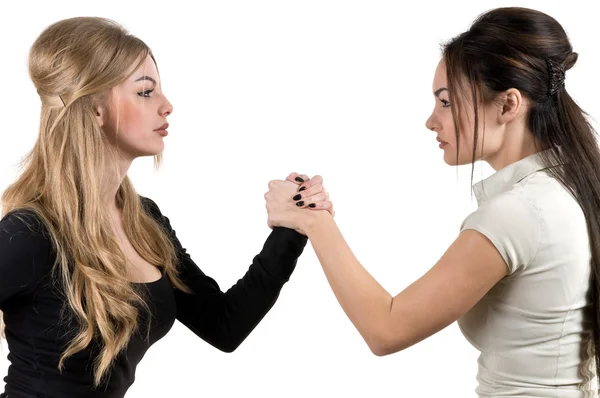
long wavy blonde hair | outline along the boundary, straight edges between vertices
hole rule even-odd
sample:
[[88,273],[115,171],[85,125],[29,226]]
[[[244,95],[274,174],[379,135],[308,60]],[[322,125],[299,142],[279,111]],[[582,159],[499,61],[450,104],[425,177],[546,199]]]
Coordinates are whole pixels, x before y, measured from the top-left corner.
[[[148,310],[143,299],[134,289],[128,278],[125,255],[117,241],[108,208],[101,199],[104,182],[115,177],[110,172],[117,172],[116,150],[97,122],[95,109],[98,104],[107,100],[109,89],[123,82],[152,53],[147,45],[113,21],[101,18],[81,17],[62,20],[47,27],[33,44],[29,56],[29,73],[41,99],[41,118],[38,138],[31,152],[23,159],[21,176],[2,194],[2,215],[17,210],[31,210],[43,221],[48,230],[57,256],[53,275],[63,288],[68,306],[78,321],[79,329],[60,358],[59,369],[64,369],[64,360],[95,342],[100,344],[101,350],[94,363],[94,380],[96,387],[108,376],[113,359],[123,350],[138,327],[138,309]],[[169,237],[157,222],[145,212],[139,197],[129,179],[125,175],[115,199],[122,212],[124,231],[134,248],[144,260],[160,268],[168,277],[175,288],[188,291],[177,276],[175,248]],[[155,157],[155,167],[161,164],[161,155]]]

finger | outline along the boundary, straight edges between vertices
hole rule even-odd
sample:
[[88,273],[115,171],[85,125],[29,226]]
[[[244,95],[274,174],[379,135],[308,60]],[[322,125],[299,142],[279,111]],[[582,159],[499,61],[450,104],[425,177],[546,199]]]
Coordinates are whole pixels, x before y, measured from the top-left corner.
[[301,182],[295,180],[295,178],[299,176],[299,174],[295,172],[292,173],[290,173],[285,180],[293,182],[297,184],[301,184]]
[[[308,208],[311,210],[325,210],[329,211],[332,215],[332,216],[336,214],[333,208],[333,203],[330,201],[318,201],[320,202],[309,203]],[[310,205],[315,205],[313,206]]]
[[309,204],[310,203],[304,200],[300,200],[298,201],[294,201],[294,204],[299,208],[306,208]]
[[269,180],[268,187],[269,191],[270,191],[276,188],[277,184],[282,180],[271,180],[270,182]]
[[327,200],[327,198],[323,192],[320,192],[316,194],[306,198],[303,200],[309,204],[313,203],[326,202]]
[[304,201],[306,205],[313,203],[323,202],[326,201],[326,197],[325,193],[321,192],[317,193],[317,194],[309,196],[306,196],[300,200]]
[[314,185],[320,184],[321,186],[323,183],[323,178],[319,175],[315,175],[313,178],[309,179],[305,179],[305,182],[301,184],[299,191],[302,190],[307,189]]
[[302,174],[300,174],[296,176],[294,180],[298,183],[301,184],[305,183],[310,180],[310,177],[306,175]]
[[297,201],[303,198],[308,198],[319,193],[326,193],[324,192],[323,191],[323,186],[319,184],[320,185],[311,186],[310,188],[300,191],[293,196],[293,200]]

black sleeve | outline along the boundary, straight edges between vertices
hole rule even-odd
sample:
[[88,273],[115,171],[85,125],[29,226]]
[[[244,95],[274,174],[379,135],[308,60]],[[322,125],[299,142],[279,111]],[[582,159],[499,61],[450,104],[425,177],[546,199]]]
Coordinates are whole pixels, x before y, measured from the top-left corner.
[[307,242],[307,238],[293,230],[279,227],[274,228],[265,243],[261,252],[255,256],[246,274],[237,283],[224,293],[213,279],[204,274],[193,261],[182,246],[170,225],[168,218],[162,215],[157,205],[149,199],[143,198],[148,208],[170,235],[178,253],[180,277],[193,294],[188,294],[175,289],[177,308],[177,319],[201,338],[222,351],[231,352],[237,348],[258,324],[275,303],[284,284],[288,281]]
[[33,213],[16,211],[5,216],[0,222],[0,310],[4,310],[13,300],[17,300],[32,293],[39,284],[46,273],[51,269],[52,265],[48,255],[51,243],[43,225]]

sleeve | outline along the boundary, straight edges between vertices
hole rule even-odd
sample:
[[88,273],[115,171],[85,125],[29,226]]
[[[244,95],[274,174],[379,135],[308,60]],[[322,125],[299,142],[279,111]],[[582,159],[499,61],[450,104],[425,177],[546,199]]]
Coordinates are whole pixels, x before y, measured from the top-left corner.
[[189,294],[175,289],[178,320],[198,336],[213,346],[225,352],[232,352],[239,346],[274,305],[284,284],[288,281],[307,242],[307,238],[291,229],[276,227],[268,237],[260,253],[254,257],[248,270],[240,280],[224,293],[216,281],[203,273],[180,243],[167,217],[162,215],[156,203],[147,198],[143,198],[148,208],[171,237],[177,251],[179,261],[178,268],[181,279],[193,293]]
[[510,191],[483,204],[466,218],[461,227],[461,232],[468,229],[475,230],[487,237],[496,248],[503,258],[508,268],[510,274],[526,268],[535,257],[538,247],[540,234],[539,229],[538,212],[536,207],[516,192]]
[[50,258],[46,255],[51,245],[50,241],[38,219],[32,214],[16,211],[5,216],[0,222],[0,310],[4,311],[11,301],[31,294],[35,289],[45,274],[45,269],[50,269],[52,264],[47,264]]

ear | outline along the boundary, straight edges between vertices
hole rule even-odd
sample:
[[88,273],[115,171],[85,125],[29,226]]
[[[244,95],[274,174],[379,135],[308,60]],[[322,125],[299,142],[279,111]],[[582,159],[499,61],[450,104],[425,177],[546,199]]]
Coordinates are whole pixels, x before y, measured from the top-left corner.
[[519,90],[512,88],[505,91],[499,95],[498,100],[500,104],[498,116],[498,120],[501,124],[505,124],[511,122],[519,113],[523,104],[523,98]]
[[100,127],[104,127],[109,121],[109,116],[110,111],[109,107],[111,103],[113,96],[112,90],[110,89],[106,91],[97,95],[97,96],[94,100],[94,109],[97,122]]
[[96,117],[97,122],[100,127],[103,127],[106,121],[107,121],[107,117],[108,115],[106,107],[102,104],[101,106],[100,104],[95,107]]

